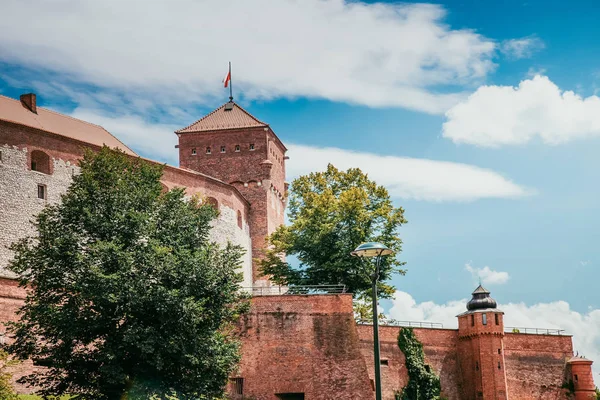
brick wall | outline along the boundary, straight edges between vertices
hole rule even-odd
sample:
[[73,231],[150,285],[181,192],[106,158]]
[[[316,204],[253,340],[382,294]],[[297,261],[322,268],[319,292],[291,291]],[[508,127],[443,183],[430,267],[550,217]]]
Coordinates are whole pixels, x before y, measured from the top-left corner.
[[566,361],[573,355],[572,340],[571,336],[542,335],[506,333],[504,337],[504,347],[508,390],[510,399],[529,400],[538,399],[561,400],[566,399],[566,391],[561,388],[567,380],[567,374]]
[[[434,329],[414,328],[414,333],[424,347],[425,361],[440,378],[443,394],[450,400],[462,400],[459,394],[459,385],[460,379],[457,354],[458,331],[446,329]],[[381,367],[382,377],[382,396],[384,400],[393,400],[395,391],[402,389],[409,382],[405,364],[405,358],[398,345],[398,335],[401,328],[394,326],[380,326],[379,330],[381,357],[383,363]],[[361,351],[366,361],[370,379],[374,379],[373,337],[371,325],[357,325],[361,346]]]
[[304,393],[307,400],[336,400],[341,399],[372,400],[374,396],[364,359],[361,353],[359,337],[353,317],[351,295],[341,295],[297,296],[269,296],[253,298],[251,312],[241,320],[240,328],[242,344],[242,360],[237,376],[243,378],[244,397],[259,400],[277,400],[276,393]]

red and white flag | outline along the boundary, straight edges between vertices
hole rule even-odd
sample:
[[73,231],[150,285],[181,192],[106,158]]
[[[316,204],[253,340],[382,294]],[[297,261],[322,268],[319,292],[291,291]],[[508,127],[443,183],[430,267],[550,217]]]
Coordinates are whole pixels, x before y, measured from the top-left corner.
[[224,79],[223,78],[224,87],[227,88],[230,82],[231,78],[231,69],[229,69]]

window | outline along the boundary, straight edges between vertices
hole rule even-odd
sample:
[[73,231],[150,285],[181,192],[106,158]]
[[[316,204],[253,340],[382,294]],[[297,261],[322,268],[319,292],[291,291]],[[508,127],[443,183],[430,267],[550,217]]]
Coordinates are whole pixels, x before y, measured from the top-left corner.
[[575,373],[574,378],[575,382],[578,382],[578,375],[576,374]]
[[191,153],[192,155],[196,155],[197,153],[196,148],[192,148]]
[[501,363],[499,360],[498,364],[498,368],[500,371],[501,367]]
[[495,314],[495,324],[498,325],[499,325],[499,314]]
[[476,366],[475,367],[476,371],[479,371],[479,364],[477,360],[476,362]]
[[0,162],[2,162],[2,151],[0,151]]
[[249,150],[252,151],[256,150],[255,149],[255,145],[254,144],[250,144],[249,146]]
[[38,184],[37,187],[37,195],[39,199],[46,199],[46,185],[40,184]]
[[389,366],[389,360],[387,359],[381,359],[380,362],[380,364],[385,366]]
[[243,225],[243,221],[241,212],[238,209],[237,214],[237,223],[239,228],[241,229]]
[[206,147],[206,154],[211,154],[211,147]]
[[501,349],[498,349],[498,354],[502,354]]
[[221,146],[220,151],[221,153],[225,153],[226,151],[226,146]]
[[50,165],[50,157],[45,153],[41,151],[35,150],[31,152],[31,170],[40,172],[46,174],[51,174]]
[[487,325],[487,314],[483,313],[485,314],[482,314],[482,321],[483,325]]
[[236,145],[235,148],[235,152],[240,152],[240,145]]
[[233,394],[237,396],[243,396],[243,388],[244,378],[233,378],[229,380],[231,381]]
[[471,326],[474,326],[475,324],[474,318],[474,314],[472,314],[471,317]]

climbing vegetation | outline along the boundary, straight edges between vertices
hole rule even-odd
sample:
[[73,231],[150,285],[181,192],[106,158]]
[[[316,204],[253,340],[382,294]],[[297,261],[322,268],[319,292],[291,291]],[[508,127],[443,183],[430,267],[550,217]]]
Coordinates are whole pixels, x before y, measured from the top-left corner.
[[400,391],[396,392],[395,396],[396,400],[445,400],[441,395],[441,386],[439,377],[431,371],[430,366],[425,363],[424,356],[423,347],[416,337],[412,328],[401,328],[398,338],[398,344],[405,357],[405,362],[409,378],[408,385]]

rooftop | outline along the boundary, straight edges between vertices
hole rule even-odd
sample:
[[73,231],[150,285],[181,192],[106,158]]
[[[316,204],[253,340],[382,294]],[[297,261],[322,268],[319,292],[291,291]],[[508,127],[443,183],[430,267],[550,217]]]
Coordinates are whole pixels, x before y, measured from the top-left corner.
[[187,133],[202,132],[220,130],[257,127],[268,127],[268,125],[260,121],[234,102],[228,102],[187,127],[176,131],[175,133]]
[[19,100],[0,95],[0,120],[18,124],[41,130],[84,142],[94,145],[101,146],[105,145],[111,148],[117,148],[130,155],[135,155],[137,154],[101,126],[89,123],[54,111],[39,107],[36,107],[34,112],[28,108]]

